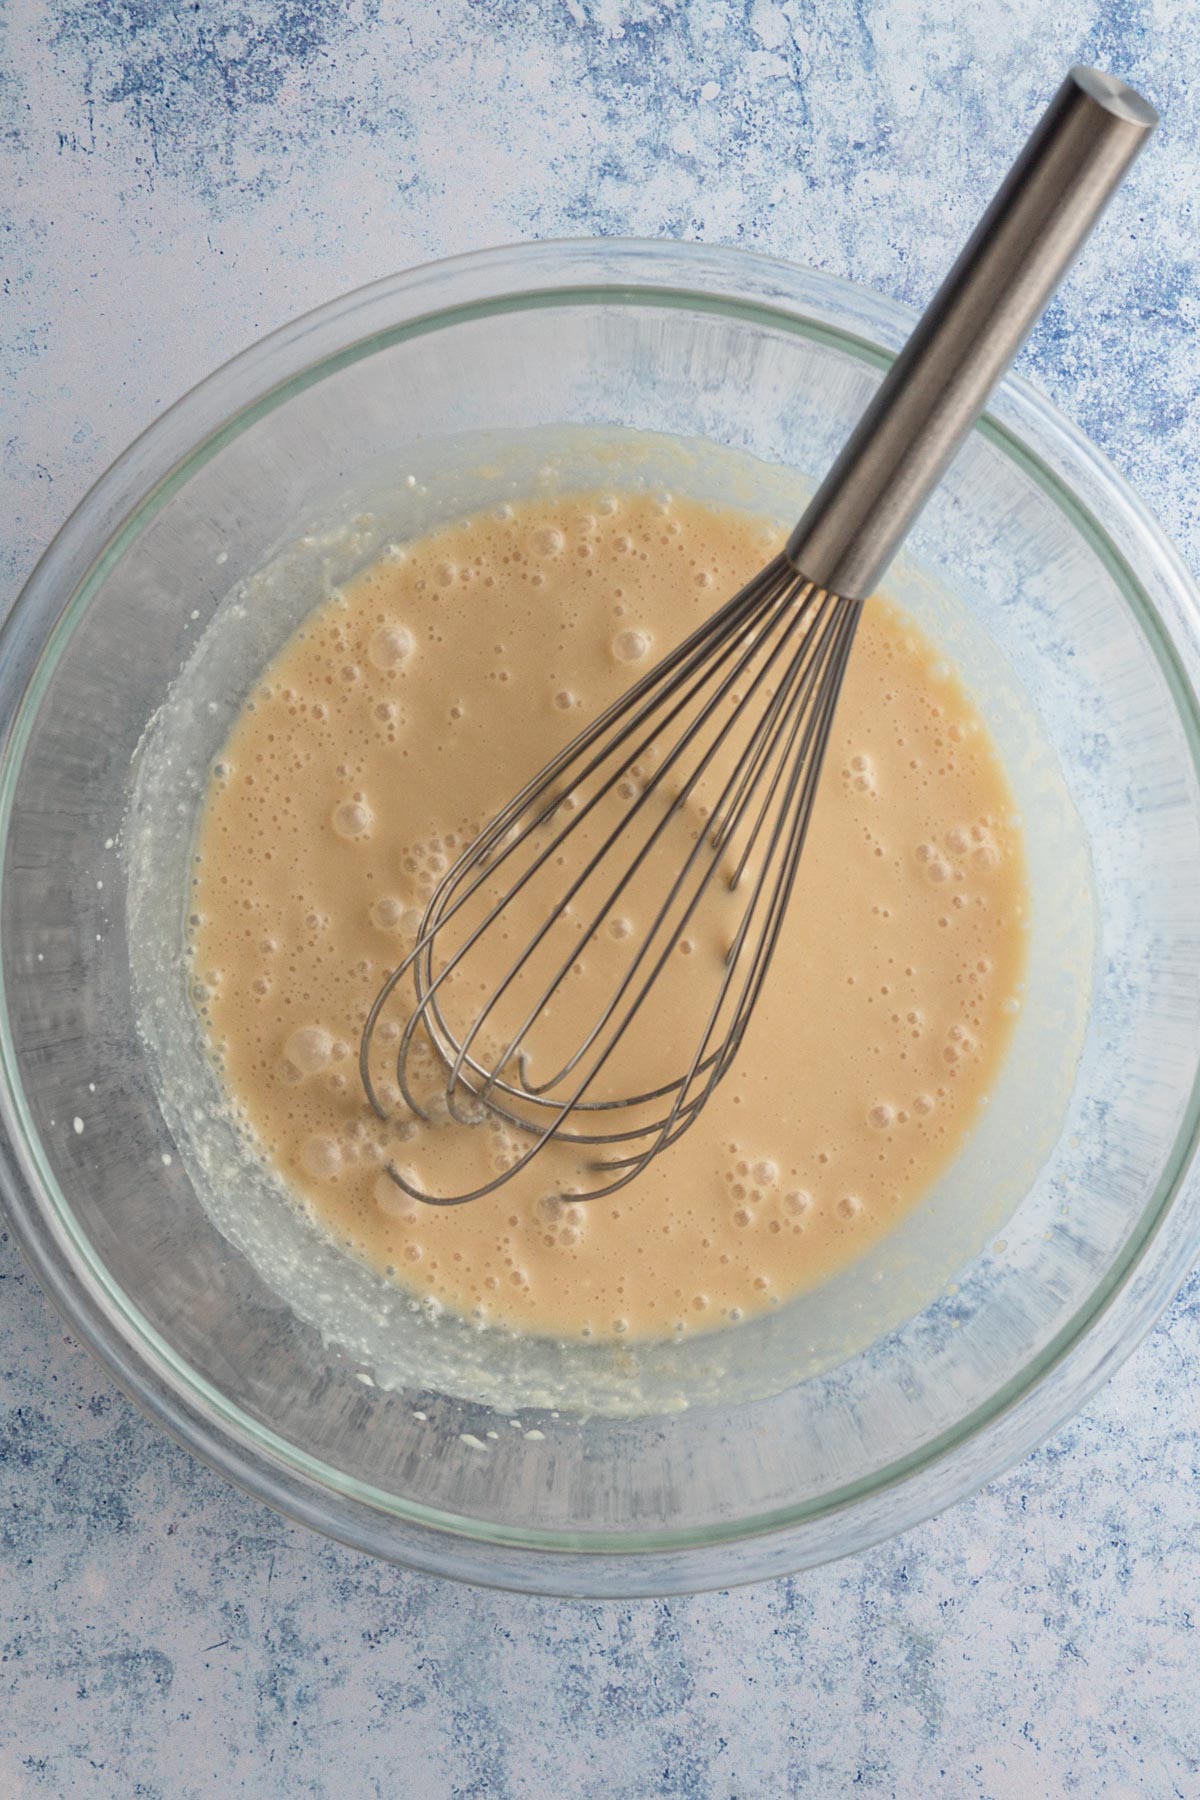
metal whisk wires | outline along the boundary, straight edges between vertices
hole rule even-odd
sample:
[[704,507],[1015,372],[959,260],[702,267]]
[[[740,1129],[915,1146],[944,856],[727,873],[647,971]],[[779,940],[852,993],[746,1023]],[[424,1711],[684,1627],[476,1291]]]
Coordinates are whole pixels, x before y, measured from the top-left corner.
[[[525,1143],[494,1181],[440,1196],[393,1162],[389,1172],[412,1196],[442,1205],[474,1200],[500,1186],[553,1141],[580,1149],[579,1198],[611,1194],[692,1124],[737,1055],[769,968],[795,882],[860,610],[1158,119],[1143,97],[1106,73],[1076,67],[1064,81],[799,522],[782,554],[579,735],[489,823],[432,894],[414,950],[390,977],[368,1016],[359,1056],[362,1078],[375,1110],[387,1119],[391,1100],[373,1069],[388,1004],[411,973],[416,1001],[402,1028],[389,1017],[386,1032],[397,1039],[396,1092],[418,1116],[430,1116],[429,1082],[442,1084],[441,1103],[454,1120],[503,1120]],[[713,976],[711,1000],[696,1011],[696,989],[705,969]]]
[[[419,1118],[431,1111],[414,1063],[431,1046],[448,1115],[462,1124],[477,1122],[484,1109],[519,1129],[526,1142],[511,1167],[468,1192],[433,1195],[402,1168],[391,1169],[403,1189],[434,1204],[461,1204],[496,1189],[551,1140],[583,1147],[576,1199],[612,1194],[693,1123],[738,1052],[770,965],[794,884],[861,604],[814,587],[781,555],[578,735],[487,825],[438,885],[425,912],[416,946],[389,978],[369,1014],[359,1055],[362,1078],[377,1113],[389,1114],[374,1069],[378,1026],[400,984],[411,977],[415,1000],[400,1033],[394,1070],[399,1094]],[[693,1018],[702,964],[711,979],[697,1034],[666,1078],[632,1083],[626,1056],[649,997],[676,977],[686,980]],[[591,948],[615,964],[598,995],[575,981]],[[710,954],[714,931],[720,934],[722,955]],[[687,958],[695,939],[710,953]],[[479,1001],[451,1006],[465,991]]]

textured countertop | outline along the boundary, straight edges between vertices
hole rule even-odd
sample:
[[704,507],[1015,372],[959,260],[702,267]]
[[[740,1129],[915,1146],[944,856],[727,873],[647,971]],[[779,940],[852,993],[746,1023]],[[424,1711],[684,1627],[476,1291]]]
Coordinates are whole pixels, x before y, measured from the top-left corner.
[[[1200,552],[1195,476],[1200,385],[1195,211],[1200,113],[1189,73],[1200,60],[1200,19],[1191,0],[786,0],[198,0],[11,0],[0,21],[4,259],[0,371],[5,476],[0,581],[7,605],[45,541],[112,457],[180,392],[253,338],[341,290],[430,257],[522,237],[593,233],[693,237],[758,246],[923,303],[1036,111],[1070,61],[1100,62],[1136,81],[1161,106],[1166,124],[1022,364],[1132,478],[1196,567]],[[1194,1279],[1112,1384],[1049,1444],[981,1495],[868,1555],[792,1580],[701,1598],[629,1605],[544,1602],[460,1589],[369,1562],[293,1527],[229,1488],[145,1423],[70,1338],[0,1237],[0,1796],[125,1796],[742,1796],[871,1794],[934,1797],[1200,1796],[1200,1532],[1200,1281]]]

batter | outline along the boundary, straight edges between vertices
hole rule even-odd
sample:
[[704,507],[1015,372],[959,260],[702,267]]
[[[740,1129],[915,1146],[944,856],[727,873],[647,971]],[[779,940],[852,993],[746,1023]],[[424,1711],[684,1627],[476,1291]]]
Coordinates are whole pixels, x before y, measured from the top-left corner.
[[[1018,1008],[1025,961],[1027,900],[1022,839],[1005,773],[980,718],[956,677],[908,618],[880,598],[867,605],[858,635],[788,923],[742,1054],[696,1126],[617,1196],[588,1203],[557,1200],[550,1159],[475,1204],[441,1211],[408,1199],[385,1170],[408,1155],[415,1128],[399,1102],[385,1125],[371,1111],[357,1075],[357,1046],[368,1007],[387,973],[412,948],[424,901],[471,833],[593,715],[779,548],[760,520],[660,496],[623,493],[531,502],[461,522],[380,561],[310,619],[263,675],[214,769],[199,838],[189,933],[195,996],[234,1107],[288,1187],[338,1241],[415,1292],[476,1319],[534,1333],[616,1339],[679,1334],[745,1319],[818,1283],[888,1232],[954,1157],[996,1078]],[[444,1153],[463,1186],[489,1178],[520,1146],[487,1124],[446,1138]],[[653,1073],[654,1042],[638,1046]]]

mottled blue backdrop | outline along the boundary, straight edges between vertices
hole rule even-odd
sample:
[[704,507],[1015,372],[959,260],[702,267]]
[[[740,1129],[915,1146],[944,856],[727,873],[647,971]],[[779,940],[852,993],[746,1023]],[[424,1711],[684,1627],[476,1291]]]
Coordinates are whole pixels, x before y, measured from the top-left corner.
[[[923,302],[1037,109],[1071,60],[1101,62],[1136,81],[1160,104],[1166,124],[1023,362],[1130,476],[1197,566],[1197,229],[1200,15],[1190,0],[477,0],[11,0],[0,14],[3,516],[0,583],[7,604],[47,538],[123,444],[211,366],[297,312],[400,265],[513,238],[593,232],[743,241]],[[143,1423],[64,1332],[3,1240],[0,1247],[0,1796],[317,1796],[834,1796],[849,1791],[933,1800],[1200,1795],[1200,1537],[1195,1526],[1200,1437],[1200,1283],[1193,1281],[1143,1348],[1087,1411],[1012,1475],[954,1512],[860,1559],[788,1582],[692,1600],[617,1606],[537,1602],[457,1589],[371,1563],[295,1529],[227,1488]]]

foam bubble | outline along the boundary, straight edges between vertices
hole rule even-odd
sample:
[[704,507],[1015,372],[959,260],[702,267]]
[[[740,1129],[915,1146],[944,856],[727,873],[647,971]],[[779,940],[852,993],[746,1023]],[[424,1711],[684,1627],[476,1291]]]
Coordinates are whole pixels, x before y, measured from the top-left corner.
[[412,655],[415,645],[413,634],[408,628],[397,624],[386,624],[376,631],[370,640],[367,652],[369,660],[377,669],[388,671],[400,666]]
[[284,1058],[302,1075],[310,1075],[318,1073],[326,1067],[332,1055],[333,1041],[331,1034],[320,1026],[304,1026],[292,1032],[284,1045]]
[[372,1187],[372,1196],[377,1207],[386,1217],[411,1221],[416,1217],[420,1203],[397,1184],[391,1175],[385,1171],[376,1177]]
[[617,634],[612,643],[612,653],[617,660],[628,663],[636,662],[645,658],[649,652],[652,640],[647,632],[632,628],[626,628]]
[[362,800],[353,799],[340,803],[335,807],[332,818],[333,827],[339,836],[351,840],[369,835],[374,822],[373,814],[369,806]]
[[402,900],[394,896],[383,896],[375,901],[371,909],[372,922],[382,930],[393,931],[399,928],[409,910]]
[[335,1138],[322,1134],[313,1134],[305,1140],[300,1151],[300,1162],[306,1173],[315,1178],[328,1179],[338,1174],[342,1165],[342,1152]]

